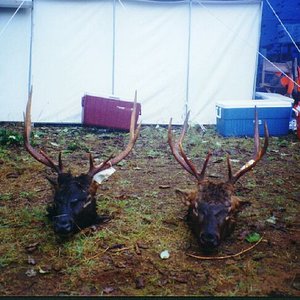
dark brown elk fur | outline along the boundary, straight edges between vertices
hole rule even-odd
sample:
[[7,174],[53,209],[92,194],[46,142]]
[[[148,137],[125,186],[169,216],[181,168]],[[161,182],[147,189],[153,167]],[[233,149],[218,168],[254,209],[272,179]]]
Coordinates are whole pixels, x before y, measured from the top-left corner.
[[264,146],[260,149],[259,142],[258,129],[257,112],[255,112],[255,132],[254,136],[255,146],[255,151],[254,158],[246,163],[241,169],[234,174],[232,172],[230,157],[227,155],[228,176],[228,180],[221,182],[215,182],[205,178],[205,172],[211,153],[209,152],[202,168],[201,172],[198,172],[195,166],[185,154],[182,146],[182,142],[186,131],[189,114],[187,116],[182,131],[181,135],[177,143],[173,143],[171,129],[171,120],[168,133],[168,141],[172,152],[175,158],[185,170],[195,177],[197,181],[197,185],[195,189],[186,191],[177,189],[176,192],[180,197],[184,204],[188,206],[188,211],[187,220],[199,243],[202,249],[210,251],[216,248],[224,238],[231,234],[234,229],[237,214],[240,208],[243,204],[235,194],[234,185],[238,179],[254,167],[266,152],[268,145],[268,130],[265,123],[265,139]]
[[57,175],[56,179],[47,178],[54,189],[54,199],[47,209],[49,218],[51,219],[55,233],[61,236],[68,236],[80,230],[85,227],[102,222],[108,218],[108,216],[101,216],[97,214],[96,201],[96,192],[99,185],[94,179],[95,175],[115,165],[127,156],[131,151],[138,137],[140,129],[140,124],[135,130],[136,106],[137,96],[135,93],[135,99],[131,116],[130,133],[130,139],[126,148],[115,157],[110,156],[109,158],[98,165],[94,165],[93,159],[91,153],[89,159],[90,167],[87,173],[82,174],[75,176],[70,173],[64,171],[60,152],[58,162],[54,162],[51,158],[42,151],[38,151],[30,144],[31,122],[31,104],[32,92],[31,90],[26,109],[24,135],[25,147],[32,157],[41,163],[52,169]]

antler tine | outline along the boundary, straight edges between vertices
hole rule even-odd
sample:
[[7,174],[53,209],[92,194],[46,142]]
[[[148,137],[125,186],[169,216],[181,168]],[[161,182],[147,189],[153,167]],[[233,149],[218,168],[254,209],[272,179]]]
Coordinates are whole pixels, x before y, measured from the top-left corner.
[[255,108],[255,117],[254,142],[255,146],[254,153],[254,158],[249,161],[238,171],[233,175],[231,173],[231,167],[229,167],[229,179],[228,181],[233,184],[242,176],[255,167],[258,162],[259,162],[266,152],[268,147],[268,143],[269,135],[267,124],[268,123],[264,122],[264,134],[265,138],[264,140],[264,144],[262,148],[260,148],[259,136],[258,125],[258,117],[256,107]]
[[230,181],[232,178],[232,165],[231,163],[230,156],[231,155],[227,154],[227,160],[228,174],[228,180]]
[[191,161],[186,155],[183,149],[183,148],[182,144],[179,144],[180,153],[185,162],[186,162],[193,172],[193,173],[199,182],[203,180],[205,176],[205,172],[210,158],[212,155],[213,154],[209,151],[207,155],[201,171],[200,173],[199,173],[194,165]]
[[135,131],[136,115],[137,91],[135,91],[135,96],[133,108],[131,115],[130,130],[130,139],[125,149],[115,157],[112,156],[107,160],[103,162],[96,166],[94,166],[91,154],[90,157],[90,168],[88,172],[88,174],[92,177],[99,172],[108,168],[114,165],[115,165],[129,155],[129,154],[132,150],[137,139],[138,138],[141,126],[141,122],[137,127]]
[[178,144],[178,145],[181,157],[183,158],[186,163],[190,168],[192,170],[193,174],[197,179],[198,180],[200,180],[198,172],[195,166],[191,161],[186,155],[183,149],[183,147],[181,143]]
[[50,157],[49,157],[42,151],[38,152],[30,143],[31,125],[31,114],[32,92],[32,86],[31,88],[26,108],[26,113],[24,116],[24,145],[27,150],[31,156],[41,163],[51,168],[57,172],[58,173],[62,173],[62,172],[63,166],[62,168],[61,154],[59,154],[59,165],[57,166]]
[[180,136],[177,142],[173,143],[172,133],[171,128],[172,130],[172,117],[170,120],[168,128],[168,142],[173,155],[180,165],[188,172],[199,180],[199,175],[196,169],[196,168],[190,160],[189,160],[184,152],[182,145],[183,140],[187,129],[189,116],[190,115],[190,111],[189,111],[186,116],[182,129]]
[[185,119],[184,122],[181,133],[179,139],[177,143],[178,145],[182,145],[183,140],[188,127],[188,120],[190,115],[190,111],[188,111]]
[[207,155],[201,171],[199,175],[199,181],[202,181],[204,179],[205,173],[209,160],[212,155],[212,153],[210,150]]
[[100,170],[105,170],[103,169],[108,168],[112,166],[109,162],[112,158],[114,156],[112,155],[111,154],[109,158],[102,162],[97,166],[94,165],[93,158],[92,154],[90,152],[89,156],[89,160],[90,168],[88,172],[88,175],[92,177],[97,173],[100,171],[98,169],[102,167],[104,168]]
[[191,161],[186,155],[183,149],[182,143],[188,126],[188,120],[190,115],[190,111],[188,111],[188,112],[185,119],[181,134],[177,144],[179,148],[181,156],[190,168],[193,173],[194,176],[199,180],[200,180],[198,172],[195,166]]

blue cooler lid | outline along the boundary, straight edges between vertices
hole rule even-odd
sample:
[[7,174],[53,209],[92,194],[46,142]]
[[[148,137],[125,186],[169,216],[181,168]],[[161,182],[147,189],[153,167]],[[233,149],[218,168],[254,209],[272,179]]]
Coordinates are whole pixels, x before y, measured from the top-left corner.
[[267,108],[282,107],[286,107],[290,108],[292,104],[291,103],[287,101],[277,100],[273,101],[269,100],[230,100],[228,101],[220,101],[216,102],[216,106],[218,107],[225,108],[254,108],[255,106],[258,108]]

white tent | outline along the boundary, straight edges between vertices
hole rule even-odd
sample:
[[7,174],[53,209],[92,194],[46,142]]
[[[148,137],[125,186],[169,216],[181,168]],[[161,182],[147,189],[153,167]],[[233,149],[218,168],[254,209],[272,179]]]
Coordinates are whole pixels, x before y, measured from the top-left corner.
[[[0,0],[0,112],[0,121],[22,121],[30,86],[33,85],[33,97],[32,118],[34,122],[81,123],[81,99],[84,94],[101,95],[114,95],[123,99],[133,99],[134,91],[138,90],[138,98],[142,105],[142,119],[144,124],[166,124],[172,116],[173,123],[181,124],[187,110],[191,109],[191,121],[204,124],[215,124],[215,103],[219,101],[251,99],[254,91],[261,16],[261,1],[255,0],[205,0],[160,1],[140,0],[60,0],[6,1]],[[12,20],[11,18],[19,4],[23,4]],[[15,8],[4,7],[6,3],[14,3]]]

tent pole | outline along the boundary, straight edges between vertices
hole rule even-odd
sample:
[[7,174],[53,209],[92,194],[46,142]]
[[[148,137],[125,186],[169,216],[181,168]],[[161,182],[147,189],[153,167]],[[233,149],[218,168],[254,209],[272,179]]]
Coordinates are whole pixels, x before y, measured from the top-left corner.
[[32,0],[31,14],[30,33],[30,41],[29,58],[29,65],[28,82],[28,96],[29,94],[31,89],[32,83],[32,59],[33,41],[33,34],[34,20],[33,16],[34,12],[34,0]]
[[115,91],[115,52],[116,34],[116,0],[113,0],[113,36],[112,47],[113,45],[112,54],[112,95],[114,95]]
[[258,40],[258,44],[256,52],[256,66],[255,70],[253,86],[252,99],[255,99],[256,88],[257,82],[258,71],[259,55],[260,46],[261,32],[262,21],[263,7],[263,1],[261,1],[261,6],[260,4],[261,9],[260,16],[259,31]]
[[188,29],[188,40],[187,59],[187,65],[186,84],[186,97],[185,101],[184,110],[185,118],[188,112],[189,96],[189,85],[190,67],[190,60],[191,36],[191,30],[192,6],[192,0],[189,0],[189,10]]

